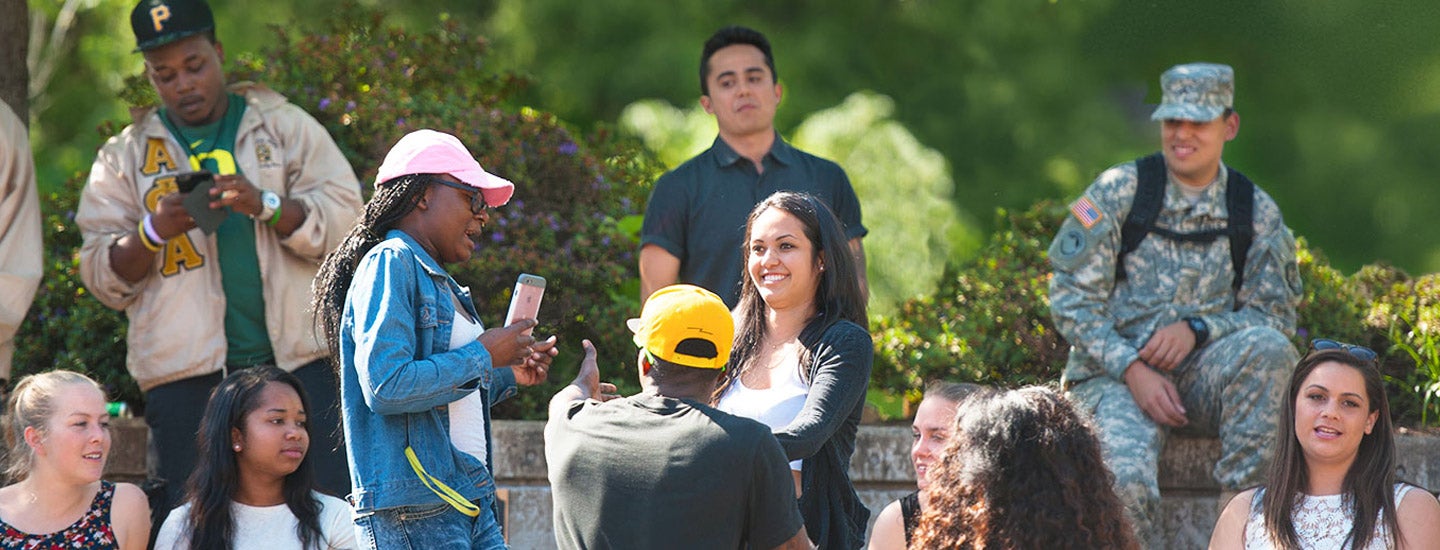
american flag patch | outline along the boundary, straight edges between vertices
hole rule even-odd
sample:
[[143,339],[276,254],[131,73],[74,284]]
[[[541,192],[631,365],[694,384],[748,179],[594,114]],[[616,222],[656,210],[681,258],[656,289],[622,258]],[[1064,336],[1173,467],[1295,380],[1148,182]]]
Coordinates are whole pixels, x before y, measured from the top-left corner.
[[1070,210],[1077,220],[1081,222],[1087,230],[1093,227],[1103,216],[1100,210],[1086,197],[1082,197],[1072,205]]

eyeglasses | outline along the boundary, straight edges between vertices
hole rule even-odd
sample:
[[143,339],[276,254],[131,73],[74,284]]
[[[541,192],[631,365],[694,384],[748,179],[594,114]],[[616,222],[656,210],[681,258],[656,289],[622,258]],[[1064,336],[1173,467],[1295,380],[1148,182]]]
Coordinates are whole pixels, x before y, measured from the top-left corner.
[[473,214],[478,215],[485,211],[487,205],[480,190],[474,187],[469,186],[456,183],[437,177],[431,177],[427,179],[430,183],[439,184],[466,192],[470,197],[470,209]]
[[1312,340],[1310,346],[1311,350],[1317,351],[1321,351],[1338,349],[1346,352],[1355,357],[1364,361],[1377,361],[1378,355],[1375,351],[1363,346],[1354,345],[1333,340],[1320,338]]

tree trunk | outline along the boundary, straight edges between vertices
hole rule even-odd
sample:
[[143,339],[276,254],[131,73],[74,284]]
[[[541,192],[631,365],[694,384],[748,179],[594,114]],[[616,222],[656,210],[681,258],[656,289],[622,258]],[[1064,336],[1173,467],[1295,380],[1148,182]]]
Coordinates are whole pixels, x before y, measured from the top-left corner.
[[0,99],[8,103],[22,121],[28,125],[28,86],[29,76],[27,64],[30,19],[28,9],[27,0],[0,0]]

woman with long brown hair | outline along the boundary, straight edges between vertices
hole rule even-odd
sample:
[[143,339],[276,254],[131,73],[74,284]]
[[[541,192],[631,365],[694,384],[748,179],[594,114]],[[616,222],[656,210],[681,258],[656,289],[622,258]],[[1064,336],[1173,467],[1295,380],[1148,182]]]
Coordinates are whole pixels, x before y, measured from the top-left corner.
[[854,256],[836,217],[823,202],[807,194],[779,192],[762,201],[749,215],[744,243],[746,268],[739,305],[735,308],[736,336],[729,369],[716,394],[718,409],[769,424],[791,461],[800,508],[809,537],[822,548],[845,550],[861,547],[869,512],[860,501],[848,474],[873,359],[873,345],[867,328],[866,305]]
[[1311,343],[1311,351],[1296,366],[1288,386],[1286,406],[1282,409],[1276,451],[1265,486],[1240,493],[1225,507],[1212,535],[1210,548],[1240,549],[1299,548],[1432,548],[1440,539],[1440,504],[1433,495],[1395,479],[1396,453],[1388,401],[1373,350],[1319,338]]
[[1094,549],[1138,549],[1138,544],[1113,487],[1113,476],[1103,462],[1100,445],[1094,431],[1065,397],[1051,388],[1036,386],[999,393],[978,395],[968,398],[956,417],[951,433],[956,434],[928,473],[929,483],[924,493],[926,505],[911,548]]

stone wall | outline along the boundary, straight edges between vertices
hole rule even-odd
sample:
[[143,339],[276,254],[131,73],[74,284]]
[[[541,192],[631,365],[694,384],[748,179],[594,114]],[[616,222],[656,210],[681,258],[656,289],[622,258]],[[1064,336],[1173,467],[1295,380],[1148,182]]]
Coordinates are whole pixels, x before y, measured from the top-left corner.
[[[552,512],[543,447],[543,421],[496,421],[494,427],[496,478],[501,495],[508,503],[507,518],[511,546],[518,550],[553,548]],[[1221,505],[1219,491],[1209,473],[1220,453],[1218,439],[1173,435],[1161,458],[1160,481],[1162,492],[1162,528],[1169,538],[1165,548],[1205,548]],[[864,425],[860,428],[851,474],[864,503],[872,510],[872,519],[887,503],[914,490],[914,475],[909,461],[910,433],[909,427]],[[1419,435],[1402,430],[1397,436],[1399,451],[1399,477],[1435,492],[1440,486],[1440,437]],[[147,429],[139,419],[120,419],[113,424],[115,441],[106,471],[109,479],[136,481],[144,478]]]

